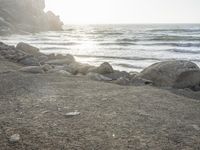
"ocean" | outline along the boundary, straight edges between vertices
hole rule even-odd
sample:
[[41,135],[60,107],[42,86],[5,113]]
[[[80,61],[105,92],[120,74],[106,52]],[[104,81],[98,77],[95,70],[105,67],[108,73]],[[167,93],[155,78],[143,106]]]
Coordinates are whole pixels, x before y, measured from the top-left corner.
[[26,42],[40,48],[41,52],[48,53],[65,54],[69,53],[75,56],[76,60],[84,63],[88,63],[92,65],[98,65],[103,62],[107,62],[111,63],[114,69],[129,71],[140,71],[151,64],[162,61],[169,60],[179,59],[192,61],[196,63],[200,66],[200,24],[149,24],[143,25],[136,24],[138,25],[68,25],[64,26],[64,31],[59,31],[43,32],[35,34],[23,35],[1,36],[0,41],[4,42],[7,44],[15,45],[19,42]]

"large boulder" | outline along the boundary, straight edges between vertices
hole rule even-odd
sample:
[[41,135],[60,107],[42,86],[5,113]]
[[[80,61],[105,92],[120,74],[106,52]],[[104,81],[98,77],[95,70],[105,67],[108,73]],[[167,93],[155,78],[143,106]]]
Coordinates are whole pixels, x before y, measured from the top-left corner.
[[[145,69],[138,75],[136,76],[149,80],[151,80],[155,86],[160,86],[171,87],[175,86],[176,82],[182,82],[179,80],[181,80],[184,78],[180,79],[180,75],[184,73],[185,72],[197,70],[199,70],[199,67],[195,64],[193,62],[181,60],[175,60],[173,61],[168,61],[156,63],[150,66]],[[193,80],[188,78],[187,78],[187,80]]]

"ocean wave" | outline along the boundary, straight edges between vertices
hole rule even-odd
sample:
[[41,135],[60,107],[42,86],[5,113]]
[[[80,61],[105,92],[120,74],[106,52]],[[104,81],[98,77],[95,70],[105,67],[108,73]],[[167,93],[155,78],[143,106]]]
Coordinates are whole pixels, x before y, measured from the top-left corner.
[[116,39],[116,42],[134,42],[139,41],[137,39],[133,38],[123,38],[121,39]]
[[167,46],[182,47],[200,47],[200,43],[177,43],[179,42],[175,43],[170,43],[172,42],[168,43],[167,42],[165,43],[155,43],[141,44],[139,45],[150,46]]
[[191,32],[189,33],[194,32],[196,32],[194,33],[199,32],[200,32],[200,29],[152,29],[147,31],[152,32],[179,32],[177,33],[184,32]]
[[121,63],[117,64],[119,63],[115,63],[114,65],[119,66],[126,68],[130,68],[139,69],[143,69],[143,67],[142,66],[138,66],[129,64]]
[[33,42],[28,44],[32,44],[45,45],[53,45],[66,46],[74,45],[78,45],[81,43],[71,42],[56,42],[50,41],[52,42]]
[[142,60],[150,60],[157,61],[161,61],[161,59],[149,57],[150,58],[144,57],[126,57],[112,56],[101,56],[97,55],[99,56],[95,55],[75,55],[73,56],[80,57],[91,58],[89,57],[95,58],[106,59],[104,58],[109,59],[113,59],[128,60],[139,60],[137,61]]
[[165,51],[168,51],[176,53],[181,53],[194,54],[200,54],[200,50],[198,51],[189,50],[181,49],[172,49],[168,50]]
[[135,43],[131,42],[115,42],[117,43],[113,42],[114,43],[110,42],[106,42],[104,43],[99,43],[99,45],[109,46],[116,45],[126,46],[133,45],[137,45]]
[[146,40],[153,41],[200,41],[200,37],[188,36],[172,36],[164,35],[162,36],[157,36],[148,38],[150,39],[147,38]]

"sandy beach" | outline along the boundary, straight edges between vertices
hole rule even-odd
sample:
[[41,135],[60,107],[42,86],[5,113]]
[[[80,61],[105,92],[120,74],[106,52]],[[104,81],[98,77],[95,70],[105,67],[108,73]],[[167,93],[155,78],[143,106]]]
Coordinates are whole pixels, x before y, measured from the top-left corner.
[[[35,149],[47,150],[64,149],[83,149],[87,150],[98,149],[105,150],[110,149],[121,149],[125,150],[131,149],[144,150],[150,149],[155,150],[166,149],[175,150],[179,149],[190,150],[198,150],[200,147],[200,103],[199,98],[200,92],[186,89],[160,88],[148,85],[140,86],[125,86],[114,84],[106,81],[94,81],[83,75],[70,75],[54,73],[44,73],[36,74],[19,71],[24,65],[9,60],[2,57],[0,61],[0,139],[1,137],[0,146],[2,150]],[[17,135],[20,137],[11,141],[12,135]]]

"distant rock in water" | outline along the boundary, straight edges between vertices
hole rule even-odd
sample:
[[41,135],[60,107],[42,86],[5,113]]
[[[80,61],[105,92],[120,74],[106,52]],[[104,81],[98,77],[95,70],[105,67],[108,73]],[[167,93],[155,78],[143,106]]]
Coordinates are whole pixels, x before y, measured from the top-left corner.
[[64,24],[60,21],[59,16],[57,16],[52,12],[50,11],[46,13],[44,12],[45,4],[45,0],[0,0],[0,35],[4,34],[21,33],[26,33],[53,30],[62,30],[62,25]]

